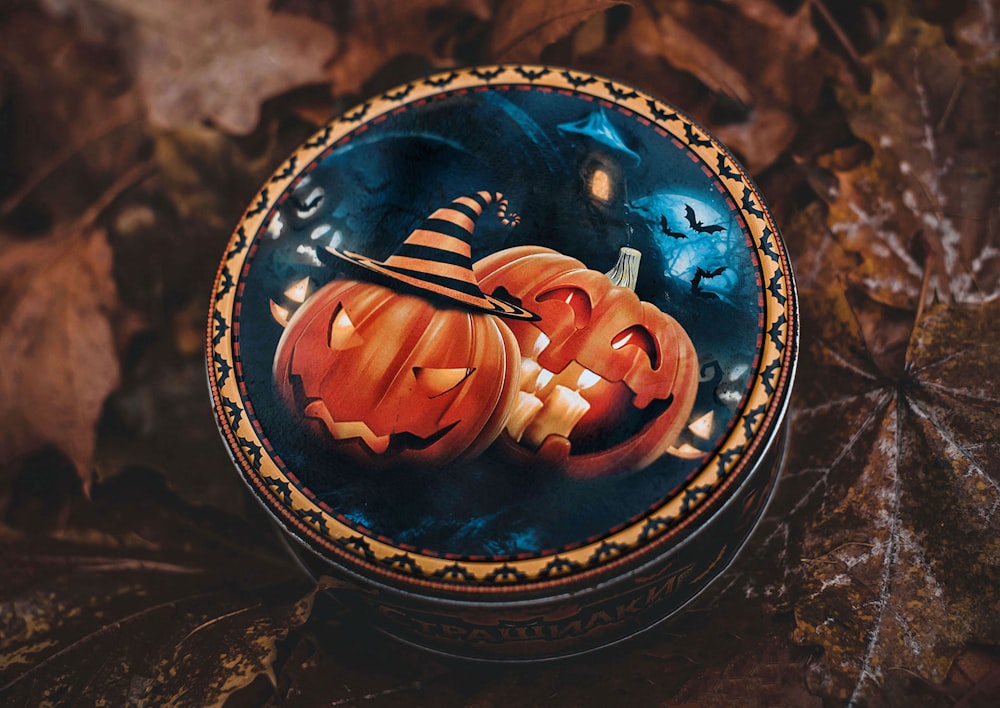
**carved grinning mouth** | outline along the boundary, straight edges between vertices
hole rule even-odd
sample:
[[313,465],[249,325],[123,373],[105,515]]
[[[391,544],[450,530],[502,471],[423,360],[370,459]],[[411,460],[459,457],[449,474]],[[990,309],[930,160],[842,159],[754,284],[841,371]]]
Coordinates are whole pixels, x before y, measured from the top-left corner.
[[612,448],[635,436],[671,406],[674,396],[655,400],[642,410],[631,405],[615,419],[614,424],[600,430],[600,434],[578,435],[574,438],[574,431],[593,406],[582,393],[601,382],[620,388],[621,397],[635,398],[631,391],[623,381],[611,382],[572,359],[559,373],[550,371],[539,364],[538,359],[550,343],[549,338],[541,332],[530,355],[522,352],[520,387],[513,409],[508,417],[505,431],[518,445],[537,451],[550,436],[557,436],[569,441],[573,455],[598,452]]
[[337,444],[346,443],[356,440],[360,441],[369,452],[378,455],[404,450],[424,450],[441,440],[446,435],[461,421],[457,420],[426,437],[422,437],[407,431],[377,435],[365,421],[339,421],[334,419],[323,399],[307,396],[304,391],[300,377],[293,374],[288,377],[292,384],[293,395],[297,406],[306,416],[321,421]]

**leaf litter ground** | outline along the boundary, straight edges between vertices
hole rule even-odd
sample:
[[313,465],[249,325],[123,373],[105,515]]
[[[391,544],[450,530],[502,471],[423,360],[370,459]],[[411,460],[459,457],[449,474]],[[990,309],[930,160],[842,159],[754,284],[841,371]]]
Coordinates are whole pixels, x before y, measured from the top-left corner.
[[[10,167],[0,183],[0,280],[4,458],[0,501],[4,584],[0,600],[0,696],[22,702],[207,705],[598,703],[774,704],[989,705],[1000,671],[997,427],[998,223],[998,10],[989,0],[953,4],[732,0],[707,5],[679,0],[563,4],[542,10],[535,3],[426,0],[410,3],[256,2],[246,18],[233,15],[240,3],[217,3],[158,19],[145,2],[90,0],[35,5],[24,0],[1,10],[0,153]],[[228,231],[265,176],[317,124],[351,102],[435,68],[513,60],[559,63],[608,73],[676,101],[727,142],[750,167],[783,223],[801,285],[804,342],[786,473],[770,511],[744,555],[711,592],[677,620],[620,649],[559,667],[504,669],[457,667],[361,633],[326,598],[312,609],[316,586],[297,575],[262,516],[253,510],[211,433],[199,373],[203,303]],[[64,352],[32,359],[24,342]]]

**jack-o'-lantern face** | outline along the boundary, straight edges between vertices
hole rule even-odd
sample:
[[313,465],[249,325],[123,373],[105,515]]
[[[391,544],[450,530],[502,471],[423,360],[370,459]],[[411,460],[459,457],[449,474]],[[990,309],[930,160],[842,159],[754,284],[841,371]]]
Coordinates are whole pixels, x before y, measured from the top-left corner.
[[274,378],[279,394],[289,409],[316,432],[333,441],[341,452],[369,467],[382,468],[402,463],[435,466],[478,454],[497,437],[516,393],[519,364],[517,345],[510,331],[496,317],[455,309],[440,309],[421,297],[400,294],[379,285],[348,280],[329,283],[306,302],[291,319],[276,349]]
[[476,275],[485,292],[508,292],[541,318],[535,322],[510,322],[523,357],[518,399],[506,424],[503,447],[516,458],[553,465],[571,476],[584,478],[643,468],[667,451],[690,414],[697,388],[697,356],[689,338],[677,321],[649,303],[642,302],[631,289],[617,285],[606,275],[586,268],[581,262],[543,247],[525,246],[494,253],[475,264]]

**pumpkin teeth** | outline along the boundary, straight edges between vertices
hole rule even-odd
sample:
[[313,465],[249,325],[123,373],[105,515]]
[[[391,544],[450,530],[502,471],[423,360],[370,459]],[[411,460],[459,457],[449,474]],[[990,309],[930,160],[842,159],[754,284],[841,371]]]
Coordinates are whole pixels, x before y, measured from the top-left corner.
[[524,358],[521,363],[520,376],[520,387],[521,391],[530,392],[536,390],[537,380],[539,376],[544,370],[537,362],[529,358]]
[[[597,384],[601,379],[600,375],[573,362],[557,374],[543,367],[534,358],[524,357],[521,364],[520,390],[507,420],[505,428],[507,433],[514,441],[537,449],[549,435],[555,434],[568,439],[576,425],[590,409],[591,405],[579,392]],[[549,338],[542,336],[546,344]],[[536,351],[540,348],[536,341]]]
[[535,391],[542,392],[549,384],[554,376],[553,372],[541,367],[535,378],[534,385]]
[[539,334],[534,344],[531,356],[536,359],[541,355],[551,342],[550,338],[543,332],[539,330]]
[[523,391],[519,391],[513,407],[507,419],[506,426],[506,431],[511,438],[519,442],[528,424],[532,422],[537,413],[543,408],[543,402],[533,394]]
[[544,402],[542,409],[537,413],[521,437],[531,448],[538,449],[548,436],[557,435],[568,439],[574,427],[590,409],[590,405],[579,392],[557,384]]
[[576,386],[578,390],[586,389],[591,387],[601,380],[601,376],[598,374],[585,368],[580,374],[576,383]]

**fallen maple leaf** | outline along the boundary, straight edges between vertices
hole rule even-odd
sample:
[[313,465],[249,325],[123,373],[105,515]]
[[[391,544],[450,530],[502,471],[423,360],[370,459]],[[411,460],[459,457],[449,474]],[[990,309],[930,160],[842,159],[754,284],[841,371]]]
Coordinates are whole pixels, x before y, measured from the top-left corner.
[[0,242],[0,377],[0,464],[5,464],[48,444],[62,450],[74,464],[85,488],[89,485],[96,423],[105,399],[119,383],[119,364],[109,315],[117,306],[117,294],[111,274],[112,255],[103,230],[95,229],[23,243]]
[[916,324],[901,367],[891,379],[877,365],[857,312],[837,288],[803,291],[803,332],[812,332],[803,351],[799,393],[804,400],[794,418],[795,453],[788,465],[789,473],[810,484],[802,493],[797,519],[805,525],[795,608],[799,642],[823,647],[823,659],[814,665],[811,686],[819,693],[840,701],[900,703],[912,674],[930,683],[942,683],[956,654],[967,644],[995,642],[1000,628],[997,611],[1000,576],[1000,427],[997,423],[1000,359],[994,340],[1000,304],[932,307]]
[[872,85],[869,93],[840,92],[851,129],[872,147],[867,160],[834,172],[840,179],[826,194],[829,213],[810,208],[785,230],[802,240],[794,261],[800,286],[803,340],[792,421],[792,445],[785,476],[786,517],[762,544],[788,565],[785,586],[796,615],[796,641],[822,651],[810,669],[809,688],[830,701],[862,705],[898,705],[912,700],[914,687],[942,686],[955,661],[968,647],[996,645],[1000,632],[997,609],[1000,604],[1000,425],[995,414],[1000,400],[1000,356],[995,345],[1000,306],[997,300],[995,230],[995,145],[986,139],[996,77],[961,62],[938,28],[895,14],[887,44],[871,57]]
[[60,15],[76,13],[85,27],[107,27],[111,24],[128,39],[124,42],[132,57],[137,83],[154,127],[173,127],[196,124],[206,119],[235,134],[249,134],[257,124],[261,102],[291,89],[326,80],[325,65],[337,50],[337,37],[332,30],[310,19],[269,10],[270,0],[227,0],[223,1],[179,0],[169,3],[153,3],[135,0],[47,0],[48,10]]

